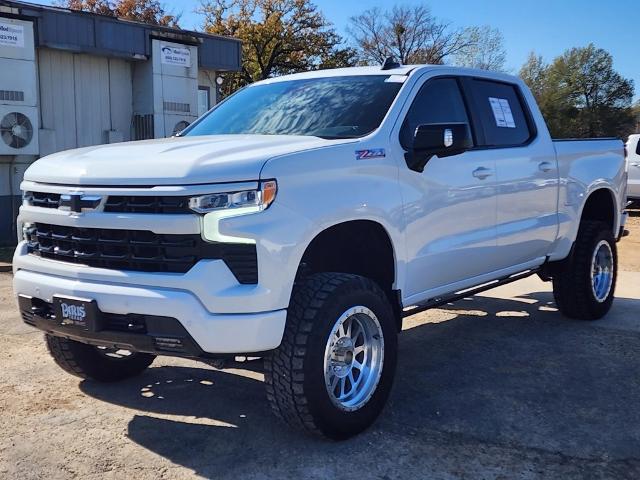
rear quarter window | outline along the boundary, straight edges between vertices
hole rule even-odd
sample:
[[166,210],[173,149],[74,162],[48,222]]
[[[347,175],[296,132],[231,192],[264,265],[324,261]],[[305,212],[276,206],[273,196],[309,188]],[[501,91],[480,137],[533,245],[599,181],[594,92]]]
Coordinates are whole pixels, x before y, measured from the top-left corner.
[[484,139],[480,146],[497,147],[518,146],[527,143],[533,135],[522,101],[516,86],[504,83],[474,79],[470,84],[472,92],[476,116],[484,133]]

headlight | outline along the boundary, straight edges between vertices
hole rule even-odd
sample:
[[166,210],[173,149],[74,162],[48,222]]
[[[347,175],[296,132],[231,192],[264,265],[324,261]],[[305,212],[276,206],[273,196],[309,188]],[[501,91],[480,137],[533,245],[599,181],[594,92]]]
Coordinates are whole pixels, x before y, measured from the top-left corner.
[[265,210],[274,201],[277,190],[277,184],[275,180],[261,181],[258,190],[249,190],[211,194],[194,197],[190,198],[189,205],[190,209],[195,212],[204,214],[221,210],[242,208],[245,212]]

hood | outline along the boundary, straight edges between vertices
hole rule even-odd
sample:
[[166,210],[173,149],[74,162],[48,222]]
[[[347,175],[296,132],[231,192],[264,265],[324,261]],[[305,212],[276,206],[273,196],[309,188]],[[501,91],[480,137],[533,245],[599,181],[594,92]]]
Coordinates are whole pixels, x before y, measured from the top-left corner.
[[40,159],[27,169],[24,179],[29,181],[70,185],[101,186],[149,186],[199,184],[257,180],[264,163],[271,158],[285,154],[341,143],[345,140],[326,140],[316,137],[300,136],[244,135],[215,135],[171,138],[103,145],[60,152]]

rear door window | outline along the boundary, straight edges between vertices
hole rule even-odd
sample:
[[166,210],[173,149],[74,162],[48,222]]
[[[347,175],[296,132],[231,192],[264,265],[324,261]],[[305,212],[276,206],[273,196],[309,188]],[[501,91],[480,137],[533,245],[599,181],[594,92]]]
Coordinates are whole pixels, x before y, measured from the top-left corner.
[[528,142],[533,135],[521,98],[515,85],[478,79],[474,79],[467,83],[471,91],[474,103],[474,112],[484,134],[484,139],[479,146],[496,147],[519,146]]

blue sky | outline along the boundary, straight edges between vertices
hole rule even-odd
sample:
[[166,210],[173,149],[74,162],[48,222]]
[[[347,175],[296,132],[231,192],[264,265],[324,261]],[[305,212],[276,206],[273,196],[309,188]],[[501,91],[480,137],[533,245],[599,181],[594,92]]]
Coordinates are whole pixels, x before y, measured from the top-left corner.
[[[403,4],[414,4],[427,3],[437,17],[448,21],[458,27],[486,24],[500,29],[504,36],[507,55],[507,68],[516,73],[531,50],[542,55],[548,61],[572,46],[584,46],[591,42],[613,54],[615,68],[625,77],[634,79],[637,99],[640,95],[640,31],[639,24],[640,12],[638,0],[597,1],[593,0],[497,0],[483,2],[475,0],[435,0],[426,2],[417,0],[399,0]],[[334,25],[338,32],[346,36],[345,30],[349,17],[373,6],[386,7],[397,3],[387,0],[314,0],[319,8]],[[164,5],[174,12],[182,12],[182,28],[196,29],[201,26],[202,18],[193,12],[200,4],[199,0],[163,0]],[[39,3],[51,2],[35,0]]]

